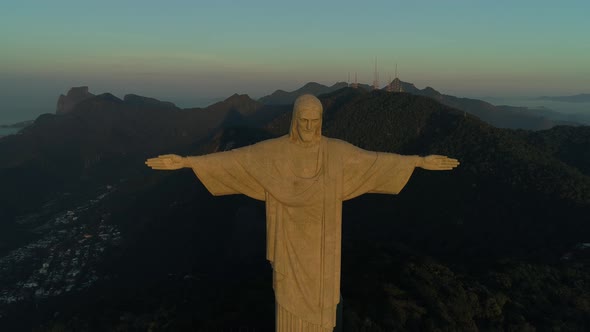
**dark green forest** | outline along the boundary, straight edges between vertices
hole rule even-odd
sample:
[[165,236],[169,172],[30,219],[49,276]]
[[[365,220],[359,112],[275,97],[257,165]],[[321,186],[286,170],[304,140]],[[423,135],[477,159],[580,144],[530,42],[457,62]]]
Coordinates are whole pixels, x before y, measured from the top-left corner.
[[[462,162],[453,172],[429,172],[418,168],[399,196],[369,194],[343,203],[342,265],[343,331],[584,331],[590,328],[590,128],[561,126],[541,131],[498,129],[472,115],[441,104],[431,98],[409,94],[345,88],[320,96],[324,106],[323,135],[347,141],[364,149],[410,155],[446,154]],[[1,211],[2,229],[22,235],[2,238],[0,251],[7,252],[39,235],[37,221],[27,226],[16,222],[21,215],[49,215],[92,196],[97,189],[110,183],[118,189],[80,217],[89,233],[101,220],[120,229],[122,242],[108,249],[94,264],[100,278],[92,287],[77,292],[0,307],[0,323],[18,330],[53,331],[187,331],[274,330],[274,303],[271,268],[265,260],[265,233],[264,204],[241,196],[212,197],[189,169],[156,173],[143,165],[144,159],[163,153],[198,155],[239,147],[286,134],[291,120],[290,107],[278,106],[240,112],[239,103],[225,110],[227,118],[210,121],[184,110],[142,110],[99,98],[100,106],[86,110],[83,105],[69,116],[40,118],[23,136],[0,141],[0,152],[19,147],[18,158],[2,159],[0,178],[11,190],[2,197],[12,203]],[[26,272],[16,268],[0,277],[0,286]],[[94,130],[68,129],[82,122]],[[52,139],[52,131],[65,133],[61,140]],[[138,125],[130,125],[134,116],[140,116],[144,116]],[[55,202],[52,208],[42,208],[51,198]],[[41,184],[32,196],[34,180]],[[33,201],[23,205],[20,195]],[[59,194],[65,191],[79,194],[66,196]]]

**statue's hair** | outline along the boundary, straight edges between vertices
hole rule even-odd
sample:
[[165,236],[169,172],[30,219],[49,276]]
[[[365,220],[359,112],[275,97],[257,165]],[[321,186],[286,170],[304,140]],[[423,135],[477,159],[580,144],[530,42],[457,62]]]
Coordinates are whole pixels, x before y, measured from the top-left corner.
[[[300,96],[295,100],[293,109],[292,116],[291,124],[289,134],[291,141],[298,141],[297,124],[297,120],[299,112],[305,109],[311,108],[316,109],[320,111],[320,116],[323,117],[323,107],[319,99],[313,95],[309,94],[305,94]],[[320,118],[320,126],[319,126],[315,136],[318,140],[321,136],[321,125],[322,120]]]

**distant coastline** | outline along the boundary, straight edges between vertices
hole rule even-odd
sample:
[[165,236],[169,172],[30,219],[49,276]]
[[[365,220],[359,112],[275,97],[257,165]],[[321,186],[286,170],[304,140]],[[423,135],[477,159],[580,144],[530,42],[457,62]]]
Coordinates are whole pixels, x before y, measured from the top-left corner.
[[29,121],[24,121],[12,124],[6,125],[0,125],[0,138],[18,133],[21,129],[26,127],[33,123],[35,121],[33,120],[27,120]]
[[28,120],[26,121],[22,121],[17,123],[5,125],[0,125],[0,128],[8,128],[21,129],[30,125],[35,121],[33,120]]
[[575,122],[586,125],[590,125],[590,102],[567,102],[549,99],[541,99],[538,97],[481,97],[481,99],[499,107],[507,107],[504,105],[510,105],[510,107],[521,108],[520,111],[533,113],[554,120]]
[[590,94],[576,94],[578,95],[564,96],[543,96],[536,98],[539,100],[545,100],[562,102],[577,103],[585,103],[590,102]]
[[21,128],[4,127],[0,127],[0,138],[6,136],[16,134]]

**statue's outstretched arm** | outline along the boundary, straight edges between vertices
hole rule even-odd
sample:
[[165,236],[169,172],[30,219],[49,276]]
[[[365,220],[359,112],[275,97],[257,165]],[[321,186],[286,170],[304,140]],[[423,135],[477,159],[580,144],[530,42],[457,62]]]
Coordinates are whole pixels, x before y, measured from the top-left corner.
[[450,158],[446,156],[436,155],[430,155],[425,157],[420,157],[417,162],[416,167],[420,167],[427,170],[451,170],[457,167],[461,163],[456,159]]
[[180,169],[186,167],[190,167],[187,162],[188,162],[187,158],[178,155],[172,154],[168,154],[166,155],[159,155],[158,157],[152,158],[146,160],[145,164],[153,169],[158,170],[175,170]]

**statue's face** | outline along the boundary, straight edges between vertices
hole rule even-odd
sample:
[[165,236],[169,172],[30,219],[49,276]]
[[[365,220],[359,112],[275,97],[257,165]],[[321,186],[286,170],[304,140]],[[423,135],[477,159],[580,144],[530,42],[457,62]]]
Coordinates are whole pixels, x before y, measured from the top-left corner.
[[317,135],[319,135],[321,124],[321,119],[322,115],[320,110],[316,108],[312,107],[308,107],[298,111],[297,118],[297,131],[298,137],[301,142],[307,143],[311,143]]

